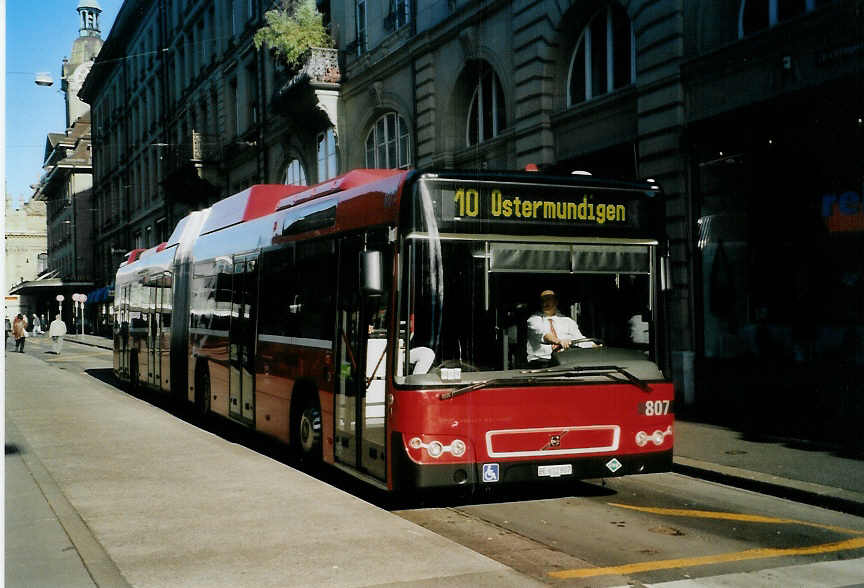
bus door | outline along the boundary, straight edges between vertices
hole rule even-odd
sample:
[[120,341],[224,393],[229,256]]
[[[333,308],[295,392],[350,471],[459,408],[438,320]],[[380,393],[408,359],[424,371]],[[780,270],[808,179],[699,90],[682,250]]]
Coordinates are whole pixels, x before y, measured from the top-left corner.
[[160,387],[161,379],[161,352],[160,348],[161,316],[161,293],[160,280],[156,279],[150,285],[148,289],[150,298],[149,303],[149,321],[147,342],[148,382],[156,387]]
[[232,280],[232,302],[229,332],[229,416],[250,424],[254,424],[255,401],[254,396],[254,373],[256,330],[256,311],[258,296],[257,263],[257,254],[234,257]]
[[115,343],[114,346],[115,369],[128,378],[129,373],[129,355],[128,351],[129,337],[129,313],[128,309],[129,299],[129,286],[120,286],[115,293],[114,322]]
[[[361,291],[359,261],[363,245],[362,238],[343,240],[340,250],[339,263],[338,332],[336,337],[338,376],[335,398],[335,441],[334,456],[337,461],[381,480],[386,480],[386,404],[386,353],[387,337],[386,323],[388,294],[382,293],[371,296]],[[382,250],[386,247],[379,244],[375,249]],[[374,248],[370,239],[366,247]],[[390,277],[389,273],[385,270],[384,275]]]
[[171,370],[170,362],[171,344],[171,316],[172,308],[173,276],[171,272],[166,272],[160,280],[159,307],[158,312],[160,317],[158,338],[159,342],[158,368],[162,379],[160,384],[157,378],[157,383],[164,392],[171,392],[170,380]]
[[127,290],[126,286],[120,286],[115,289],[114,327],[115,339],[115,366],[118,372],[128,377],[128,314],[125,306],[126,302]]

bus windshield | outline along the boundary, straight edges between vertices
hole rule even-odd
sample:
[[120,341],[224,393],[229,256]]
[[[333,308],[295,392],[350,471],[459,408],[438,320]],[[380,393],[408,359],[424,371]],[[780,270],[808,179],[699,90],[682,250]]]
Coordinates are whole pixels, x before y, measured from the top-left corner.
[[[423,385],[439,384],[456,376],[465,383],[494,378],[523,377],[526,370],[538,367],[589,365],[614,365],[641,370],[637,377],[650,379],[662,377],[653,363],[652,276],[655,245],[649,242],[623,239],[576,243],[561,238],[538,241],[514,236],[438,235],[417,232],[406,239],[400,319],[400,348],[409,352],[400,354],[396,383]],[[559,339],[568,339],[565,346],[552,345],[541,339],[548,330],[551,316]]]

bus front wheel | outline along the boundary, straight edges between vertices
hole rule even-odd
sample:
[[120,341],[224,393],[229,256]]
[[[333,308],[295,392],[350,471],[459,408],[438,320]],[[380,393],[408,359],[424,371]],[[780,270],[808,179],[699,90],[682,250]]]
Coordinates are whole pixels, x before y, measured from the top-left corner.
[[295,447],[301,458],[313,464],[321,460],[321,412],[316,403],[307,397],[296,414],[294,434]]

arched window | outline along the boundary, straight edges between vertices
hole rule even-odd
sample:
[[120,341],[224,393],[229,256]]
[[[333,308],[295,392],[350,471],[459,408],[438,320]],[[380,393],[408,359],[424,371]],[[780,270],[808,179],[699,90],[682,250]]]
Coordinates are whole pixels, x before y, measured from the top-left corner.
[[404,119],[395,113],[387,113],[379,118],[368,133],[365,144],[366,168],[393,168],[406,169],[410,164],[410,144],[409,129]]
[[632,24],[625,10],[616,3],[612,3],[597,12],[582,31],[571,58],[568,79],[568,105],[574,105],[611,92],[635,82],[635,45]]
[[468,147],[496,137],[504,128],[506,123],[504,94],[498,77],[489,67],[479,68],[479,79],[474,89],[468,112],[466,136]]
[[293,159],[284,168],[282,176],[282,183],[288,185],[307,185],[307,180],[305,170],[301,162],[297,159]]
[[741,0],[739,14],[739,38],[743,38],[756,32],[776,26],[780,22],[808,13],[824,5],[829,4],[835,0]]
[[322,182],[338,175],[338,158],[336,144],[336,136],[333,127],[329,127],[327,130],[317,135],[316,144],[318,172],[317,181]]

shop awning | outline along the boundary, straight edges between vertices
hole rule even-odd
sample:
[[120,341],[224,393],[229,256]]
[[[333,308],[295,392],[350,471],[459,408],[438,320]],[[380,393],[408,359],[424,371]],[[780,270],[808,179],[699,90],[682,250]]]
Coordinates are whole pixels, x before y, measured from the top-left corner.
[[88,304],[92,304],[105,302],[113,298],[113,291],[110,287],[106,286],[101,288],[96,289],[88,293],[86,303]]
[[67,294],[71,291],[76,291],[83,292],[94,286],[94,283],[89,281],[66,281],[60,278],[49,278],[24,282],[16,285],[10,289],[9,294],[16,295],[28,295],[62,293]]

